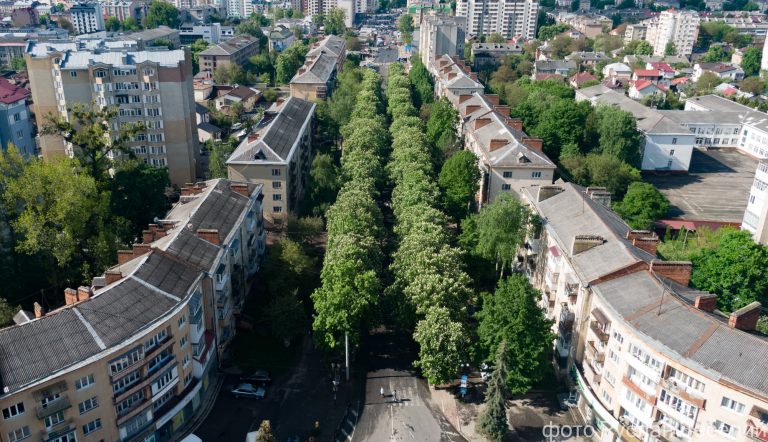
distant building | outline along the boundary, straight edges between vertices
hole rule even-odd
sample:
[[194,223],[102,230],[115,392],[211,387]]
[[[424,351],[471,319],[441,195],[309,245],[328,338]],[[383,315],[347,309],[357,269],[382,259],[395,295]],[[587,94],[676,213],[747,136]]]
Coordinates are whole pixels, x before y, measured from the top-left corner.
[[242,66],[250,57],[259,54],[259,47],[258,38],[246,34],[242,34],[234,37],[213,47],[210,47],[199,53],[199,58],[200,70],[207,70],[213,72],[220,66],[228,66],[235,64]]
[[495,69],[502,64],[504,57],[511,55],[519,55],[523,53],[523,47],[517,44],[507,43],[474,43],[471,47],[471,59],[473,64],[474,70],[478,71],[491,70]]
[[181,43],[187,45],[201,39],[210,44],[218,44],[234,37],[236,32],[232,26],[223,26],[219,23],[213,23],[205,25],[194,25],[187,23],[180,25],[179,32],[179,36]]
[[596,77],[588,72],[583,72],[572,75],[569,80],[569,84],[574,88],[577,89],[581,87],[588,82],[598,81]]
[[148,9],[148,2],[141,0],[107,0],[102,3],[102,6],[105,17],[114,17],[121,21],[131,18],[139,25],[145,17]]
[[310,166],[313,157],[312,146],[313,121],[315,109],[313,102],[290,96],[286,101],[279,101],[266,111],[263,118],[232,154],[227,161],[228,174],[232,179],[263,185],[265,219],[272,221],[284,220],[289,214],[295,213],[305,195]]
[[[89,40],[86,42],[31,42],[26,58],[35,115],[39,128],[46,124],[48,113],[71,118],[70,109],[76,104],[94,103],[98,106],[119,106],[119,113],[112,125],[114,131],[118,131],[122,123],[144,122],[145,130],[136,134],[127,145],[140,160],[159,168],[167,167],[172,183],[180,186],[193,181],[201,174],[195,119],[190,55],[187,49],[152,48],[152,50],[139,50],[135,41]],[[74,152],[59,136],[41,135],[38,140],[43,156],[49,158],[62,155],[73,156]]]
[[637,24],[628,24],[625,31],[624,36],[624,40],[625,44],[632,41],[645,40],[647,31],[647,27],[645,25]]
[[741,226],[742,229],[750,232],[756,242],[768,245],[768,160],[761,160],[758,165],[755,175],[754,181],[749,194],[747,206]]
[[248,17],[255,12],[254,8],[254,4],[252,0],[226,0],[226,8],[227,16],[231,18],[236,18],[243,19]]
[[602,73],[605,78],[614,78],[622,80],[627,80],[631,79],[632,75],[632,69],[625,64],[621,63],[612,63],[607,65],[603,68]]
[[91,2],[89,3],[81,3],[76,5],[69,9],[69,13],[71,18],[71,22],[74,27],[76,34],[85,34],[92,33],[104,30],[104,16],[101,3]]
[[467,66],[465,61],[461,60],[457,57],[452,58],[446,55],[444,55],[428,64],[428,68],[435,80],[435,92],[438,97],[446,97],[457,109],[459,101],[459,96],[463,95],[467,96],[474,93],[483,94],[485,89],[484,85],[478,81],[477,74],[472,72]]
[[169,43],[173,46],[169,49],[178,49],[181,45],[179,30],[170,28],[164,25],[162,25],[155,28],[132,32],[119,37],[119,39],[129,41],[136,41],[140,49],[147,49],[159,45],[164,46]]
[[290,82],[290,96],[312,101],[329,98],[335,86],[337,73],[342,69],[346,56],[346,43],[344,39],[334,35],[329,35],[312,46],[306,56],[304,65],[299,69]]
[[460,17],[450,17],[442,15],[425,17],[419,28],[419,50],[423,64],[427,66],[431,60],[446,54],[450,56],[456,56],[463,57],[464,53],[464,48],[466,20]]
[[660,84],[645,79],[643,80],[634,80],[629,82],[628,96],[635,100],[641,100],[650,95],[661,95],[666,94],[667,88]]
[[464,16],[467,20],[466,34],[477,36],[486,36],[497,33],[506,38],[520,37],[533,40],[536,36],[536,27],[539,5],[538,1],[528,0],[504,0],[496,2],[489,0],[458,0],[457,5],[457,16]]
[[13,84],[4,78],[0,78],[0,142],[3,150],[7,150],[10,143],[13,143],[21,154],[26,157],[30,157],[36,155],[36,145],[33,137],[31,117],[26,102],[31,93],[28,90]]
[[255,104],[261,97],[261,92],[257,89],[240,85],[230,90],[213,100],[217,110],[224,111],[228,110],[233,105],[237,104],[241,105],[244,112],[250,112],[253,108]]
[[740,67],[722,63],[695,63],[693,71],[692,80],[697,81],[703,73],[707,72],[715,74],[719,78],[723,80],[736,81],[741,81],[744,77],[744,72]]
[[577,51],[579,52],[574,52],[565,57],[565,59],[571,61],[575,61],[584,66],[594,66],[600,62],[605,61],[609,61],[612,59],[603,52],[583,51]]
[[536,61],[534,64],[534,76],[544,74],[557,74],[565,78],[569,77],[571,73],[577,70],[578,66],[574,61],[560,60],[549,60],[547,61]]
[[269,51],[281,52],[290,46],[295,40],[295,36],[293,31],[285,26],[281,25],[277,25],[270,31],[268,36],[269,44]]
[[664,56],[668,43],[674,44],[675,50],[675,55],[691,56],[691,55],[698,36],[700,19],[698,13],[694,11],[682,11],[669,9],[671,10],[661,12],[659,16],[653,19],[647,23],[646,39],[653,47],[655,56]]
[[0,65],[5,66],[9,66],[11,62],[14,58],[23,58],[28,44],[27,37],[6,36],[0,36]]

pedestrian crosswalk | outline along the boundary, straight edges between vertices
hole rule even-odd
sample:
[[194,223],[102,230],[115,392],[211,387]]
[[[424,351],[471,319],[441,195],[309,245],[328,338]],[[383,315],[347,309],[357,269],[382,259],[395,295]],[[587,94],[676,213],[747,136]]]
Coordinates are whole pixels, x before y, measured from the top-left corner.
[[392,390],[391,405],[397,407],[406,407],[422,405],[423,403],[418,393],[418,386],[410,386],[406,385],[399,388],[396,387]]

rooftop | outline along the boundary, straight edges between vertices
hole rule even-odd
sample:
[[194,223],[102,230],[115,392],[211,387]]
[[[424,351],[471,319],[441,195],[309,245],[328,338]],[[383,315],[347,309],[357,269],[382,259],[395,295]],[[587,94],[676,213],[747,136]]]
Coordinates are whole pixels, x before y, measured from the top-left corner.
[[30,95],[30,91],[26,89],[13,84],[4,78],[0,77],[0,102],[6,104],[10,104],[26,99]]
[[258,44],[258,40],[257,38],[247,34],[240,34],[230,39],[215,46],[206,49],[200,53],[200,55],[209,56],[223,56],[232,55],[251,45]]
[[33,57],[47,57],[55,53],[62,54],[59,64],[62,69],[83,69],[91,65],[99,63],[114,66],[134,66],[138,63],[151,62],[164,66],[174,67],[185,61],[185,53],[183,49],[169,50],[164,47],[160,47],[143,50],[137,50],[136,40],[92,39],[76,41],[59,41],[45,42],[31,41],[27,49],[28,53]]

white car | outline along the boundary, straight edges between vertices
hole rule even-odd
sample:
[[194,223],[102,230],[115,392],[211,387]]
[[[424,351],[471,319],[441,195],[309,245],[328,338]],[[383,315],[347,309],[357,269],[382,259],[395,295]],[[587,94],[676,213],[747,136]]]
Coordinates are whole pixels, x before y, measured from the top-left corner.
[[241,383],[231,390],[231,392],[236,398],[243,397],[248,397],[258,399],[262,399],[265,397],[266,391],[264,387],[257,387],[251,384],[245,383]]

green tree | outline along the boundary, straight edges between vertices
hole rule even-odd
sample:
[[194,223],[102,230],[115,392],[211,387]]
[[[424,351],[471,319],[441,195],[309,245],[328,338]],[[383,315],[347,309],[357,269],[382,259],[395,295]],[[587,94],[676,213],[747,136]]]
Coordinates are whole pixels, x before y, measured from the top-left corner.
[[553,39],[557,35],[562,33],[570,29],[570,27],[563,23],[558,23],[539,27],[538,36],[539,41],[547,41]]
[[718,294],[718,307],[728,313],[755,301],[759,301],[764,304],[768,303],[768,249],[764,246],[755,243],[748,231],[729,231],[723,234],[719,246],[713,249],[703,249],[692,258],[693,270],[691,277],[691,284],[698,289]]
[[209,168],[207,176],[208,179],[221,178],[227,178],[228,172],[226,162],[229,157],[234,151],[236,147],[234,143],[227,141],[213,141],[210,149],[209,164]]
[[121,21],[117,17],[111,16],[105,20],[105,29],[109,31],[116,32],[120,30],[121,28]]
[[10,65],[11,69],[17,72],[25,71],[26,69],[26,60],[22,57],[13,57],[10,63]]
[[412,35],[414,31],[414,27],[413,18],[411,15],[406,13],[399,18],[398,23],[398,30],[401,34],[401,41],[407,45],[412,43]]
[[70,109],[69,118],[49,114],[48,123],[43,129],[43,134],[59,136],[74,147],[74,154],[80,166],[84,167],[95,180],[100,183],[105,182],[108,178],[108,170],[112,164],[111,155],[116,154],[124,154],[133,155],[133,152],[127,145],[133,135],[144,130],[143,123],[124,123],[116,134],[110,129],[110,122],[117,118],[118,110],[117,106],[110,106],[99,109],[94,109],[89,105],[77,103]]
[[700,61],[705,62],[719,62],[724,61],[730,58],[730,53],[721,45],[713,45],[709,47],[706,53],[701,59]]
[[341,185],[339,169],[330,154],[322,153],[316,155],[312,162],[310,170],[310,204],[312,208],[312,213],[316,215],[324,215],[327,209],[334,201]]
[[433,307],[427,311],[425,318],[417,323],[414,338],[419,345],[419,358],[413,365],[419,368],[430,384],[435,385],[446,383],[454,379],[460,364],[464,361],[466,354],[466,347],[468,343],[467,334],[462,324],[453,320],[448,309],[444,307]]
[[664,54],[666,56],[672,56],[677,54],[677,49],[673,41],[669,41],[666,45],[665,47]]
[[14,323],[13,318],[15,315],[21,308],[18,306],[14,306],[9,303],[6,299],[0,298],[0,328]]
[[506,341],[502,341],[496,353],[495,363],[491,374],[485,394],[485,408],[478,417],[477,423],[479,431],[495,442],[501,442],[508,430],[508,421],[506,411],[506,389],[505,380],[508,374],[507,371],[506,362],[509,357],[506,353],[508,352]]
[[263,420],[259,427],[259,434],[257,438],[256,442],[276,442],[277,439],[275,437],[272,430],[270,420]]
[[517,249],[522,243],[527,232],[527,225],[530,215],[529,209],[510,194],[504,193],[498,195],[492,203],[484,206],[478,214],[473,216],[476,231],[467,233],[469,235],[476,235],[476,240],[473,246],[473,252],[482,257],[495,263],[498,274],[503,278],[506,268],[512,264],[517,255]]
[[70,35],[75,35],[76,31],[72,23],[64,17],[59,17],[57,20],[58,27],[67,30]]
[[713,72],[705,71],[700,76],[698,80],[696,81],[695,86],[696,91],[700,94],[704,94],[709,93],[717,86],[722,82],[719,76]]
[[129,223],[127,232],[121,232],[121,240],[127,244],[133,242],[134,238],[140,235],[142,230],[157,217],[162,217],[170,208],[170,201],[166,193],[171,185],[167,169],[149,166],[142,161],[134,160],[121,160],[116,163],[113,172],[113,178],[108,182],[110,193],[110,212],[113,217],[120,217]]
[[669,206],[669,200],[651,184],[642,182],[634,182],[629,185],[627,193],[622,201],[613,205],[613,208],[633,229],[648,230],[652,229],[654,222],[666,216]]
[[121,29],[124,31],[135,31],[141,29],[141,27],[133,17],[127,17],[122,21],[121,25]]
[[328,34],[343,36],[346,32],[345,18],[346,14],[345,10],[340,8],[332,8],[327,14],[324,18],[323,22],[325,26],[325,33]]
[[476,156],[471,151],[463,150],[456,153],[445,162],[439,174],[439,184],[443,194],[443,204],[447,213],[457,221],[465,218],[471,209],[474,198],[479,188],[480,173]]
[[446,156],[446,145],[441,145],[441,141],[447,138],[451,140],[455,138],[456,127],[456,123],[458,119],[458,114],[456,110],[446,98],[442,97],[432,105],[426,127],[426,135],[430,142],[443,151],[444,157]]
[[208,42],[203,39],[198,39],[189,46],[193,64],[193,69],[194,73],[199,72],[199,54],[203,51],[209,46]]
[[637,130],[635,117],[630,113],[612,106],[599,106],[596,111],[597,119],[597,130],[599,137],[599,152],[613,156],[631,165],[636,167],[640,165],[641,158],[640,149],[642,142],[642,134]]
[[486,37],[486,43],[506,43],[506,39],[500,34],[495,32]]
[[757,95],[761,94],[765,91],[766,87],[765,81],[762,78],[755,76],[751,77],[748,77],[741,81],[739,86],[742,91],[750,93]]
[[744,52],[742,57],[741,68],[743,69],[746,76],[755,76],[760,73],[760,69],[762,56],[762,52],[759,48],[755,47],[748,47]]
[[421,60],[419,56],[414,56],[411,61],[412,65],[409,75],[409,80],[413,86],[414,104],[419,109],[423,104],[432,103],[434,100],[434,91],[432,78]]
[[603,155],[592,153],[585,155],[571,155],[561,159],[561,164],[571,177],[572,181],[584,186],[591,186],[606,187],[611,193],[614,200],[620,200],[625,195],[630,184],[641,179],[639,170],[611,155]]
[[499,353],[502,343],[506,343],[506,350],[502,353],[505,358],[506,375],[504,382],[507,391],[513,394],[525,394],[548,374],[552,345],[556,335],[551,331],[552,321],[546,319],[543,312],[537,304],[540,293],[530,285],[526,277],[520,274],[515,274],[500,281],[494,294],[484,293],[482,310],[477,314],[479,322],[478,333],[480,350],[485,360],[491,360]]
[[273,334],[277,338],[283,340],[286,347],[289,346],[291,340],[304,332],[305,328],[305,315],[303,306],[297,297],[297,291],[280,293],[266,305],[265,314]]
[[650,43],[644,40],[640,40],[635,47],[634,51],[634,55],[649,55],[653,54],[653,48]]
[[306,55],[309,50],[307,46],[300,42],[294,42],[291,46],[278,55],[275,65],[276,82],[285,84],[289,83],[292,78],[303,64]]
[[162,0],[151,0],[145,19],[147,29],[152,29],[163,25],[176,30],[180,25],[179,10],[172,4]]

